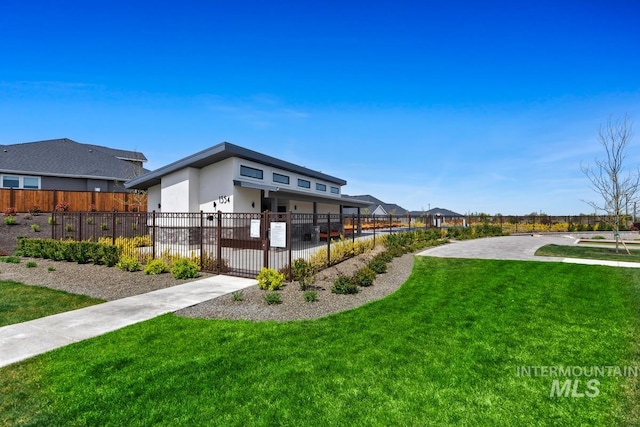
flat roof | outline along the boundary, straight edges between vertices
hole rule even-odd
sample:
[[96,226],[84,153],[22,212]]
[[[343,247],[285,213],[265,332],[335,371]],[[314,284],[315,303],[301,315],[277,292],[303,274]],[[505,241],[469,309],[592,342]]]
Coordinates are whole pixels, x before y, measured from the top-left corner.
[[313,170],[263,154],[227,142],[223,142],[214,146],[159,168],[129,181],[125,185],[126,188],[133,189],[145,190],[152,186],[160,184],[162,177],[173,172],[189,167],[198,168],[202,168],[226,159],[232,157],[236,157],[274,167],[284,170],[333,183],[341,186],[346,184],[345,180]]

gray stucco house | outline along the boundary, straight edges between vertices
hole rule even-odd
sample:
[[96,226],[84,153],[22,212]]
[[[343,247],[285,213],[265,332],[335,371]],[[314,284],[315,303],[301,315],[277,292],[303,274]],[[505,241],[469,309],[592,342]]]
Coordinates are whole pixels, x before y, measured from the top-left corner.
[[148,209],[163,212],[197,212],[202,210],[206,212],[219,211],[227,213],[258,213],[266,210],[277,212],[340,214],[346,206],[365,207],[367,203],[343,197],[341,193],[345,180],[226,142],[223,142],[179,160],[127,182],[126,187],[133,190],[148,191]]
[[148,160],[142,153],[77,142],[66,138],[56,139],[16,144],[0,145],[0,188],[91,191],[112,192],[125,192],[124,182],[148,172],[142,166]]

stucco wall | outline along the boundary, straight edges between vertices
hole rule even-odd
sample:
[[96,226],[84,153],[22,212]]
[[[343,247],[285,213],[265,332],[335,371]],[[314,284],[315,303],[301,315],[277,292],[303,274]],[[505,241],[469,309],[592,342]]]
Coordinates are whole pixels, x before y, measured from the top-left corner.
[[192,168],[186,168],[167,175],[162,178],[161,188],[162,196],[162,211],[167,212],[180,212],[199,211],[199,206],[197,201],[199,181],[199,170]]

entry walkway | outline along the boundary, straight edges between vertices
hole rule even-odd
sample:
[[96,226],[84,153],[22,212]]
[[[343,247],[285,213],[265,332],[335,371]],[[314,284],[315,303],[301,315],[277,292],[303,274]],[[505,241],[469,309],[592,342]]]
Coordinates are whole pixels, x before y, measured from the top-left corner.
[[561,234],[557,235],[528,235],[506,236],[457,241],[444,245],[431,248],[419,253],[420,256],[491,259],[543,261],[612,266],[619,267],[640,268],[640,263],[630,262],[584,259],[538,256],[534,255],[537,249],[547,244],[570,245],[575,244],[577,238],[572,235]]
[[93,337],[193,305],[257,284],[257,280],[219,275],[147,293],[41,318],[22,323],[0,327],[0,367],[76,342]]

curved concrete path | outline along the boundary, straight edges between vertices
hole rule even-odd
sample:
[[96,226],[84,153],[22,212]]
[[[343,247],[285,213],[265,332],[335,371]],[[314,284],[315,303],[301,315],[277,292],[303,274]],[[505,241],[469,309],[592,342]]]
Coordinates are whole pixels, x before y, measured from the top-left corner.
[[566,234],[552,235],[534,235],[503,236],[460,241],[455,241],[448,244],[428,249],[418,254],[420,256],[426,256],[460,258],[500,259],[507,260],[525,260],[559,262],[634,268],[640,268],[640,263],[570,258],[534,256],[536,249],[548,244],[569,245],[575,244],[577,240],[576,236]]
[[257,284],[257,280],[219,275],[147,293],[41,318],[17,324],[0,327],[0,367],[8,365],[69,344],[100,335],[171,312],[184,308]]

